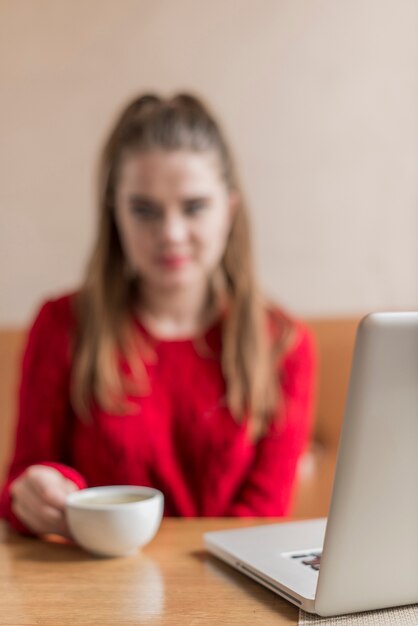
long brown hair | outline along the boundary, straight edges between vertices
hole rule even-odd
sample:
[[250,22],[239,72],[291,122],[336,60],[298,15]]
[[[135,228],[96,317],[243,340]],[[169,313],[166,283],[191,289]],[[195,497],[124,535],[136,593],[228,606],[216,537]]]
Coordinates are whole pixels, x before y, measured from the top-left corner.
[[[188,94],[180,94],[167,100],[151,94],[135,98],[121,113],[104,146],[99,166],[99,225],[97,238],[83,285],[76,299],[77,324],[72,381],[72,399],[75,410],[80,416],[87,415],[93,399],[106,409],[123,412],[123,398],[127,390],[127,383],[120,366],[120,354],[126,359],[134,375],[129,382],[138,396],[146,392],[147,380],[143,363],[147,356],[147,346],[133,326],[133,308],[139,297],[138,279],[133,280],[127,269],[115,220],[115,195],[119,165],[125,153],[147,151],[157,148],[167,150],[188,150],[201,153],[212,152],[217,156],[227,190],[237,193],[238,201],[226,247],[219,268],[227,304],[227,313],[223,322],[222,369],[226,384],[226,398],[229,409],[238,422],[247,418],[250,431],[256,436],[264,432],[279,402],[278,359],[283,352],[291,334],[292,323],[282,315],[269,315],[267,306],[261,295],[255,278],[247,213],[231,154],[219,125],[200,100]],[[142,370],[138,350],[143,357]]]

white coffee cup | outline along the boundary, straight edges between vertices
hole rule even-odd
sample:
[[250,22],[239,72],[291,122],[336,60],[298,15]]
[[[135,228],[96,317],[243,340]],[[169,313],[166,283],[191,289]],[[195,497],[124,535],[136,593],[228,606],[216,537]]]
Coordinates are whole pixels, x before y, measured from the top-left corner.
[[66,499],[66,512],[67,522],[71,533],[76,542],[88,551],[99,556],[121,556],[133,554],[153,539],[160,525],[163,513],[164,497],[159,490],[147,487],[133,486],[108,486],[85,489],[73,492]]

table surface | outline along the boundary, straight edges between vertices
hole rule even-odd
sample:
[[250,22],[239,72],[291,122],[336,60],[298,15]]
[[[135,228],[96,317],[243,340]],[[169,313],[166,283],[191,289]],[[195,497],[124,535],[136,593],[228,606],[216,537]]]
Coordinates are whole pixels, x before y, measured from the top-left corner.
[[202,535],[205,531],[267,523],[273,520],[207,519],[172,519],[165,519],[156,539],[135,556],[110,559],[98,559],[67,543],[43,541],[22,537],[11,532],[4,523],[0,521],[0,626],[25,626],[146,625],[176,625],[187,626],[216,624],[220,626],[295,625],[298,621],[298,609],[272,592],[209,555],[203,547]]

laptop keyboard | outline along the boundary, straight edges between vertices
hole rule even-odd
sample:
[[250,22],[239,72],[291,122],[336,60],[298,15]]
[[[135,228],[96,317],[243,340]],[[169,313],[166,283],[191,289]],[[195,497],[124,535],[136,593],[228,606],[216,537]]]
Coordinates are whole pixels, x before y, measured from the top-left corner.
[[319,571],[320,567],[321,555],[322,554],[319,550],[314,552],[310,552],[303,554],[296,554],[291,556],[291,558],[297,560],[304,565],[308,566],[317,571]]

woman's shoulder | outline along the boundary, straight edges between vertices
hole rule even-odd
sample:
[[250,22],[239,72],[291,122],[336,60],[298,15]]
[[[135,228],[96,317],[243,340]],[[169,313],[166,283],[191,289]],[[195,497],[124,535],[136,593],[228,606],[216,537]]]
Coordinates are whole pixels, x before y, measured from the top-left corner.
[[270,324],[277,325],[282,329],[285,324],[286,331],[278,350],[278,366],[282,391],[288,396],[299,398],[312,397],[316,385],[317,371],[317,350],[314,336],[307,323],[299,318],[290,315],[281,308],[275,306],[269,309]]
[[30,333],[45,330],[50,334],[55,332],[68,334],[74,330],[76,322],[76,313],[75,315],[76,300],[78,292],[70,292],[46,299],[39,305],[32,324]]
[[23,356],[23,370],[32,372],[35,367],[46,376],[50,375],[52,366],[57,371],[67,371],[71,360],[71,354],[75,325],[74,300],[75,294],[69,293],[53,298],[47,299],[39,306],[32,323],[29,328],[26,340],[26,344]]
[[315,340],[312,332],[307,322],[298,317],[294,316],[285,309],[273,303],[269,302],[266,306],[266,311],[269,334],[274,344],[281,344],[282,349],[281,352],[284,357],[291,357],[291,354],[304,352],[312,354],[316,352],[315,345]]

